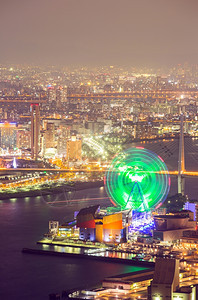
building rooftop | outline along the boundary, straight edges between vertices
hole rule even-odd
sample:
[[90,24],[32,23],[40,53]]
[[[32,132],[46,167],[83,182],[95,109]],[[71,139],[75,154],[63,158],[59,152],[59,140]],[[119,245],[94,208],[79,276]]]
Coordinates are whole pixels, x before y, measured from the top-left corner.
[[100,206],[101,205],[94,205],[96,206],[92,206],[81,209],[77,215],[77,217],[82,216],[89,214],[92,214],[93,216],[95,215],[97,211]]
[[155,219],[182,219],[189,218],[189,216],[185,214],[181,214],[183,215],[162,215],[154,216]]
[[153,284],[172,284],[174,280],[175,272],[176,260],[174,259],[170,259],[158,258],[156,261],[155,266],[155,270],[153,280]]

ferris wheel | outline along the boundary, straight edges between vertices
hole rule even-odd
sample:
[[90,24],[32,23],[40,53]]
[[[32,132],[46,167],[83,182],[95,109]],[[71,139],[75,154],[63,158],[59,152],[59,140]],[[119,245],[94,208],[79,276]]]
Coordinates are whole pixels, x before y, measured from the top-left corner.
[[137,212],[148,212],[158,207],[163,203],[167,196],[170,188],[170,179],[167,167],[162,158],[153,152],[141,147],[137,147],[135,148],[131,148],[124,151],[115,156],[105,176],[105,186],[109,197],[113,204],[123,209],[131,209]]

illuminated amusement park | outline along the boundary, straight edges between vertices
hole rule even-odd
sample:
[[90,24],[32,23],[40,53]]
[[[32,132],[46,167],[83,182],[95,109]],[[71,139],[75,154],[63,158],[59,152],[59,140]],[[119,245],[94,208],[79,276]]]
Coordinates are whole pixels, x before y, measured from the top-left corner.
[[[172,289],[172,295],[180,295],[185,296],[187,292],[193,298],[184,298],[194,300],[195,287],[198,283],[197,275],[198,270],[195,215],[193,211],[193,203],[187,202],[183,210],[167,213],[163,204],[166,200],[170,189],[171,180],[167,166],[161,157],[153,152],[142,147],[132,147],[115,155],[104,176],[104,184],[109,199],[113,205],[104,208],[99,205],[93,205],[85,207],[74,213],[74,219],[69,222],[65,222],[61,224],[57,221],[49,221],[49,231],[37,243],[42,246],[42,250],[28,249],[24,248],[23,253],[57,255],[102,260],[109,262],[126,263],[144,266],[148,269],[134,273],[105,278],[102,283],[102,287],[84,290],[78,290],[66,292],[68,299],[108,299],[119,296],[123,299],[163,299],[160,295],[168,295]],[[174,275],[166,293],[162,290],[167,283],[164,274],[171,269]],[[186,292],[185,287],[191,283],[191,289]],[[178,281],[178,287],[174,286],[174,280]],[[178,184],[183,184],[178,175]],[[156,278],[155,274],[162,274]],[[155,272],[153,269],[155,263]]]
[[[170,176],[166,165],[162,158],[153,152],[142,147],[133,147],[121,152],[114,157],[104,176],[104,183],[107,194],[113,206],[102,208],[98,205],[91,206],[84,208],[76,214],[76,219],[71,223],[78,231],[78,236],[80,240],[100,242],[115,245],[121,242],[126,242],[130,240],[137,240],[138,235],[148,235],[148,238],[152,236],[155,227],[154,217],[161,207],[163,203],[166,199],[170,188]],[[72,234],[64,231],[64,225],[56,232],[61,236]]]
[[[48,232],[37,242],[37,249],[22,248],[22,253],[62,256],[73,258],[88,259],[139,266],[146,269],[137,274],[126,275],[125,279],[122,274],[116,277],[104,278],[100,289],[67,291],[66,298],[91,299],[110,299],[116,297],[132,299],[162,299],[162,282],[156,279],[154,269],[163,276],[171,267],[175,276],[166,295],[171,293],[177,296],[177,292],[185,296],[187,294],[182,289],[190,284],[193,288],[188,293],[193,300],[194,286],[198,284],[198,249],[196,223],[198,212],[198,203],[188,200],[184,190],[186,176],[196,177],[198,173],[194,171],[186,171],[185,166],[184,143],[184,119],[182,114],[180,120],[180,127],[178,159],[178,168],[169,170],[170,165],[163,160],[172,153],[166,145],[166,141],[157,142],[158,148],[162,148],[163,154],[141,146],[143,142],[125,148],[118,144],[115,148],[108,140],[109,148],[98,139],[84,138],[84,150],[93,149],[100,159],[94,162],[93,157],[88,162],[79,159],[79,164],[74,160],[69,163],[63,159],[60,164],[59,158],[49,159],[42,163],[37,160],[18,158],[14,156],[4,159],[7,163],[7,167],[0,168],[5,183],[1,184],[2,189],[1,194],[6,197],[11,195],[12,191],[19,196],[32,196],[39,195],[45,206],[52,208],[74,207],[69,222],[65,215],[64,221],[49,220]],[[85,195],[91,189],[96,187],[104,190],[100,197],[98,192],[92,199],[87,195],[83,198],[74,197],[76,191],[85,189]],[[82,142],[74,138],[67,144],[69,153],[77,155]],[[177,180],[178,192],[172,199],[169,193],[172,179]],[[177,286],[173,286],[175,281],[179,282]],[[109,163],[108,158],[113,157]],[[163,284],[167,284],[165,278]]]
[[105,186],[110,199],[115,206],[122,211],[126,211],[128,215],[131,215],[127,224],[129,233],[130,231],[135,230],[148,233],[149,229],[153,229],[154,225],[152,216],[152,212],[159,208],[162,205],[168,194],[170,186],[170,179],[166,165],[160,156],[158,156],[154,153],[141,147],[137,147],[135,148],[131,148],[117,155],[113,160],[105,176]]

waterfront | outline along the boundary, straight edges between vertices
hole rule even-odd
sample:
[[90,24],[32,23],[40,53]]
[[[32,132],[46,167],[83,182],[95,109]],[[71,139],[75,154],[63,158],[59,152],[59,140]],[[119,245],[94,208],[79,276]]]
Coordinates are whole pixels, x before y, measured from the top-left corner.
[[[48,232],[48,220],[57,220],[61,222],[72,219],[74,211],[89,205],[98,204],[102,206],[108,206],[112,204],[107,197],[104,187],[71,192],[66,194],[65,191],[59,194],[45,195],[36,197],[14,198],[0,201],[1,249],[0,248],[1,262],[0,274],[3,279],[0,283],[0,299],[4,300],[15,299],[25,300],[30,299],[42,300],[47,299],[49,294],[55,292],[62,292],[62,290],[81,287],[85,288],[98,283],[105,277],[114,275],[133,270],[138,270],[126,265],[108,263],[61,257],[55,257],[24,254],[21,253],[22,247],[37,248],[36,241],[42,238],[42,234]],[[198,191],[197,178],[186,178],[186,193],[190,198],[197,199]],[[171,156],[168,165],[169,169],[177,169],[177,153]],[[171,177],[171,187],[170,194],[175,194],[177,191],[177,181],[176,177]],[[187,159],[187,169],[192,170],[196,168],[195,159]],[[148,144],[143,147],[150,148],[158,154],[158,149],[152,148],[153,144]],[[193,142],[194,150],[194,156],[196,152],[196,142]]]
[[[42,197],[30,198],[25,198],[5,200],[0,202],[1,246],[0,252],[1,258],[1,266],[0,273],[2,279],[0,283],[0,299],[5,300],[13,299],[28,300],[43,300],[48,299],[48,294],[55,292],[62,292],[62,290],[82,287],[86,287],[99,283],[104,277],[131,271],[132,270],[136,271],[138,267],[133,267],[125,265],[83,260],[77,260],[69,258],[52,257],[22,254],[21,250],[24,247],[36,248],[36,241],[41,238],[43,233],[48,231],[48,220],[58,220],[61,222],[66,219],[72,219],[74,211],[79,209],[86,205],[90,205],[97,202],[75,202],[75,205],[64,205],[60,207],[56,207],[46,204]],[[104,188],[93,189],[76,192],[75,198],[92,198],[105,196]],[[110,205],[109,201],[100,199],[101,205]]]

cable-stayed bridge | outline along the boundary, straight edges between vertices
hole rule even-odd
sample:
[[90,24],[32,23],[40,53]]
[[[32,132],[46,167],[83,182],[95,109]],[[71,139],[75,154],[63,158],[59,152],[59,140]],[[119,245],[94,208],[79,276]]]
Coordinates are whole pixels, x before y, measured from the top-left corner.
[[[181,115],[180,120],[180,134],[179,139],[153,141],[141,142],[141,146],[143,146],[148,149],[151,150],[161,156],[167,165],[170,175],[177,177],[177,187],[178,193],[185,195],[185,178],[191,177],[198,178],[198,140],[194,140],[189,136],[185,134],[184,130],[185,120],[183,115]],[[89,169],[85,168],[81,169],[69,168],[62,169],[52,168],[0,168],[0,173],[5,174],[13,174],[17,172],[28,173],[38,172],[57,173],[96,173],[103,173],[106,171],[105,168],[95,169]],[[138,143],[132,143],[131,146],[136,146]]]

